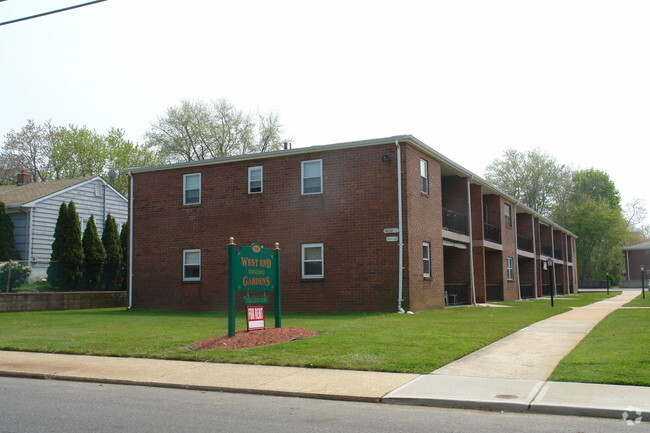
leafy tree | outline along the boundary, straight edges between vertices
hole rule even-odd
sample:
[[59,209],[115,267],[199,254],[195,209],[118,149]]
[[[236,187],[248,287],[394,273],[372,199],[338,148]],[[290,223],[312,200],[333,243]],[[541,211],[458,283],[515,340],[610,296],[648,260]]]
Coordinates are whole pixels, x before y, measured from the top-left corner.
[[193,161],[242,154],[280,150],[282,142],[280,138],[281,127],[278,113],[258,114],[256,122],[253,116],[238,109],[224,98],[209,103],[201,101],[182,100],[180,105],[168,108],[164,116],[160,117],[146,134],[146,142],[149,148],[157,149],[161,158],[166,162]]
[[0,263],[0,291],[8,292],[24,283],[26,279],[32,272],[32,267],[22,265],[18,262],[6,262],[4,263]]
[[0,165],[2,169],[0,174],[4,180],[14,181],[15,174],[23,170],[27,170],[31,175],[33,181],[44,181],[47,177],[49,169],[49,154],[53,136],[59,132],[60,128],[55,127],[48,121],[42,124],[36,124],[33,120],[29,119],[26,124],[19,131],[11,130],[6,134],[2,153],[0,155]]
[[109,214],[106,219],[102,236],[102,242],[106,255],[103,280],[103,286],[108,289],[114,290],[121,287],[120,265],[122,261],[122,249],[115,219]]
[[52,246],[51,263],[47,270],[49,284],[63,289],[74,290],[81,275],[81,267],[84,257],[84,253],[82,245],[81,229],[75,204],[72,200],[68,205],[62,203],[55,228],[54,239]]
[[91,215],[86,225],[86,228],[83,234],[82,242],[84,258],[84,276],[83,287],[87,289],[94,290],[98,288],[102,275],[102,271],[107,255],[104,246],[99,237],[93,215]]
[[529,207],[543,215],[548,216],[556,206],[564,206],[568,190],[571,185],[571,171],[567,166],[558,164],[554,158],[545,154],[538,149],[525,152],[520,152],[514,149],[509,149],[504,152],[502,159],[496,159],[486,167],[485,178],[500,189]]
[[624,220],[619,209],[610,207],[607,201],[588,198],[581,203],[577,203],[571,207],[567,216],[569,229],[578,236],[576,243],[579,276],[579,280],[594,279],[604,279],[606,270],[612,272],[612,277],[617,278],[621,270],[622,256],[620,252],[628,234]]
[[11,219],[6,212],[4,203],[0,201],[0,262],[19,259],[19,255],[14,245],[14,225]]
[[51,178],[56,179],[63,179],[102,174],[105,170],[108,153],[106,148],[106,144],[102,136],[84,126],[80,127],[70,125],[54,136],[53,143],[49,154],[51,169]]
[[113,172],[114,178],[109,177],[107,182],[122,194],[127,195],[128,191],[128,176],[120,171],[128,168],[149,166],[161,164],[162,162],[154,152],[125,139],[123,129],[112,128],[104,138],[107,148],[107,154],[106,169]]
[[573,180],[574,186],[571,201],[574,203],[579,203],[591,199],[607,202],[608,206],[614,209],[621,209],[621,201],[620,194],[615,185],[606,172],[592,168],[590,169],[578,171],[573,174]]

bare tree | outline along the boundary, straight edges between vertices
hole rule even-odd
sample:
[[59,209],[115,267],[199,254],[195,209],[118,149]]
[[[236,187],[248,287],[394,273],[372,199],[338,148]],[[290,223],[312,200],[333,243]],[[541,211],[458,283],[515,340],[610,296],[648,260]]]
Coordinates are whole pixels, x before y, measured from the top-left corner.
[[47,177],[47,172],[49,168],[49,155],[52,145],[52,138],[57,132],[58,128],[52,126],[48,120],[41,125],[37,124],[31,118],[19,131],[11,130],[6,134],[4,145],[0,157],[0,165],[6,172],[14,174],[23,170],[29,171],[34,181],[44,181]]
[[180,105],[168,108],[164,116],[160,117],[146,134],[147,147],[157,150],[162,161],[169,162],[191,161],[235,155],[270,151],[280,149],[282,141],[280,137],[281,127],[278,113],[258,114],[257,123],[251,115],[239,109],[224,98],[207,103],[202,101],[182,100]]

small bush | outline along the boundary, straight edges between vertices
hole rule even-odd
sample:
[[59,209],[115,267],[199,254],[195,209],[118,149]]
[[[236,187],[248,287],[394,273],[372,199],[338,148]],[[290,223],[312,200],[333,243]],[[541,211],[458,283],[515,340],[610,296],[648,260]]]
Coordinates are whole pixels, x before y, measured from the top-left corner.
[[[5,262],[0,265],[0,291],[9,291],[23,284],[32,271],[32,268],[28,266],[24,266],[17,262]],[[9,283],[9,290],[7,290],[7,283]]]

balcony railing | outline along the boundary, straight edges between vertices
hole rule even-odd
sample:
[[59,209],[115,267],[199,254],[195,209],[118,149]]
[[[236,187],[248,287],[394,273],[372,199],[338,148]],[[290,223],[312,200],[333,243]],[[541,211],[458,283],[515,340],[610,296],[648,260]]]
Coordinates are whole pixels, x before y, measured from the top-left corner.
[[550,246],[542,244],[541,247],[541,251],[542,255],[544,255],[550,257],[552,256],[553,248]]
[[521,291],[521,298],[523,299],[527,299],[534,298],[535,296],[535,289],[533,284],[525,285],[522,284],[520,287]]
[[532,239],[529,239],[525,237],[517,235],[517,245],[519,249],[530,252],[533,252],[533,243]]
[[485,240],[491,241],[497,243],[501,243],[501,232],[500,228],[490,225],[486,223],[485,225],[484,223],[484,236]]
[[470,303],[470,294],[469,285],[467,284],[445,283],[445,299],[446,305],[466,305]]
[[486,301],[488,302],[503,301],[503,288],[502,284],[487,284],[486,287],[487,291],[486,296]]
[[443,228],[447,230],[463,234],[468,234],[468,221],[467,216],[460,213],[443,208],[442,210],[443,222]]

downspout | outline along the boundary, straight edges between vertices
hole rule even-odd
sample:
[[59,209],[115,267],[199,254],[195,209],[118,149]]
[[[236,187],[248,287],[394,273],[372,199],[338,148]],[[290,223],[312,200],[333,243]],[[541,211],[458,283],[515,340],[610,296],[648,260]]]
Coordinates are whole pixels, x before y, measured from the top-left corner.
[[514,214],[513,224],[515,235],[515,264],[513,264],[516,268],[516,274],[518,290],[518,299],[520,300],[522,299],[521,294],[521,286],[520,273],[518,255],[519,246],[518,245],[518,237],[517,216],[517,203],[514,204],[514,211],[512,216],[511,214],[511,219]]
[[128,285],[129,289],[128,300],[128,309],[132,309],[133,295],[132,297],[133,275],[133,208],[133,192],[134,186],[133,177],[131,172],[128,172],[129,178],[129,216],[128,220],[129,234],[129,261],[128,268],[129,276]]
[[472,224],[473,226],[472,217],[471,192],[471,182],[470,184],[471,177],[467,179],[467,196],[468,208],[469,244],[470,277],[471,291],[472,305],[476,305],[476,299],[475,280],[473,258],[473,235]]
[[534,254],[533,260],[534,266],[533,270],[534,278],[534,298],[538,298],[537,292],[538,290],[538,256],[536,246],[536,231],[535,218],[533,214],[531,214],[531,220],[533,248],[533,256]]
[[398,140],[395,140],[395,144],[397,149],[397,176],[398,198],[398,237],[399,235],[398,244],[398,255],[399,253],[398,264],[398,313],[406,313],[402,307],[403,297],[403,239],[402,194],[402,182],[401,177],[402,173],[401,168],[401,148]]

